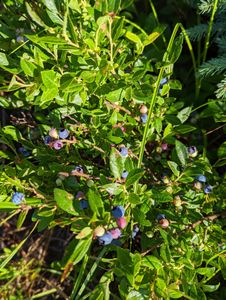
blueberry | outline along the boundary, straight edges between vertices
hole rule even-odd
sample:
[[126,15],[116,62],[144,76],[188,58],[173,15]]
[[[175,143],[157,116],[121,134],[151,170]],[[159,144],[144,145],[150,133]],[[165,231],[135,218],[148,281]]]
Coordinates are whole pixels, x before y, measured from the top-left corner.
[[48,136],[45,136],[44,139],[44,143],[45,145],[49,145],[52,141],[52,137]]
[[159,221],[163,219],[167,219],[166,218],[164,214],[158,214],[156,217],[157,221]]
[[121,235],[121,230],[118,228],[114,228],[116,229],[111,229],[110,232],[112,236],[113,239],[118,239]]
[[168,81],[168,79],[166,78],[162,78],[160,81],[160,85],[161,87],[167,83]]
[[123,206],[117,206],[112,210],[112,214],[114,218],[119,218],[123,217],[125,213],[125,208],[124,210]]
[[139,231],[139,228],[137,224],[135,225],[134,225],[132,234],[131,235],[132,239],[134,239]]
[[66,139],[69,135],[69,131],[66,129],[61,129],[59,132],[59,137],[62,139]]
[[124,170],[121,176],[123,179],[127,178],[128,174],[128,171]]
[[25,195],[24,194],[19,192],[15,192],[12,197],[12,202],[17,205],[18,205],[25,199]]
[[63,143],[59,140],[56,140],[53,144],[53,146],[55,150],[59,150],[63,147]]
[[75,171],[82,173],[84,172],[82,166],[80,165],[75,167]]
[[29,150],[28,152],[24,147],[19,147],[18,150],[24,157],[28,157],[30,154]]
[[139,228],[137,224],[135,224],[133,228],[133,232],[137,232],[135,233],[139,232]]
[[106,232],[105,234],[100,237],[98,237],[99,243],[101,245],[107,245],[111,243],[113,239],[113,238],[110,232]]
[[131,236],[133,240],[136,236],[137,234],[138,233],[133,231],[131,235]]
[[195,146],[192,146],[188,147],[188,152],[190,157],[196,157],[198,153],[197,148]]
[[147,122],[148,116],[147,114],[141,114],[140,118],[142,123],[146,124],[145,123]]
[[76,194],[76,197],[77,199],[82,198],[84,198],[84,193],[80,191]]
[[196,180],[202,183],[205,183],[206,181],[206,177],[203,175],[198,175],[196,178]]
[[125,147],[121,147],[120,150],[119,150],[121,155],[123,156],[127,156],[128,154],[128,149]]
[[117,222],[118,227],[122,229],[126,227],[127,223],[126,219],[123,217],[118,218],[116,220],[116,224]]
[[80,207],[82,209],[87,209],[88,207],[88,201],[84,199],[83,199],[79,201]]
[[213,189],[213,187],[212,186],[208,184],[209,185],[205,185],[204,189],[204,193],[207,194],[211,193]]

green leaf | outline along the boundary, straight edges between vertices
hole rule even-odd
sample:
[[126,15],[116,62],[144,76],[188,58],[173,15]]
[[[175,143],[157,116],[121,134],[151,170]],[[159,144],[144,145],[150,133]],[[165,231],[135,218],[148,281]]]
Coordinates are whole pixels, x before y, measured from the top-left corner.
[[136,194],[135,193],[131,193],[131,195],[130,193],[128,199],[129,203],[130,203],[134,205],[142,203],[141,202],[140,197]]
[[75,248],[66,265],[65,270],[69,264],[73,263],[73,265],[75,265],[80,262],[88,251],[92,242],[92,235],[90,235],[83,239],[79,240],[79,241]]
[[20,132],[16,127],[9,125],[10,126],[6,126],[2,128],[3,133],[7,135],[11,136],[12,139],[16,141],[22,140],[23,138]]
[[161,118],[155,118],[154,121],[154,126],[158,134],[160,134],[162,130],[162,122]]
[[155,31],[157,32],[154,32],[148,35],[149,36],[145,39],[143,44],[145,45],[143,46],[146,46],[154,42],[161,34],[162,33]]
[[104,211],[104,209],[103,202],[99,193],[99,192],[92,188],[90,188],[88,192],[88,199],[91,210],[98,216],[103,215]]
[[162,278],[157,278],[157,281],[156,279],[154,287],[155,293],[158,295],[156,296],[163,297],[165,300],[166,294],[166,284],[165,280],[161,279]]
[[180,56],[182,50],[183,44],[183,35],[178,36],[175,40],[174,40],[171,52],[169,54],[168,58],[170,63],[173,64],[177,61]]
[[192,107],[187,107],[183,109],[177,114],[178,119],[180,119],[181,123],[184,123],[189,117],[191,113],[192,109]]
[[138,35],[135,34],[131,32],[127,31],[125,37],[126,35],[126,39],[127,38],[131,41],[137,44],[142,45],[142,43]]
[[176,126],[174,129],[174,132],[180,134],[185,134],[193,131],[196,130],[196,127],[189,125],[178,125],[180,126]]
[[123,186],[121,184],[117,183],[111,183],[109,184],[103,185],[102,188],[104,188],[109,194],[116,195],[120,194],[123,190]]
[[85,227],[85,229],[84,227],[78,235],[76,235],[76,239],[82,239],[86,237],[92,233],[92,229],[89,227]]
[[171,170],[174,174],[174,175],[178,177],[180,173],[178,169],[178,167],[177,163],[176,163],[172,161],[167,161],[168,164]]
[[55,23],[61,25],[63,25],[63,21],[59,16],[59,14],[54,0],[42,0],[42,1],[45,5],[47,8],[47,13],[50,18],[54,24]]
[[55,81],[56,77],[56,72],[55,72],[52,70],[46,70],[41,72],[42,81],[45,86],[45,87],[50,88],[54,87],[52,86],[57,86],[57,85]]
[[46,28],[48,27],[42,20],[28,2],[25,2],[26,8],[28,13],[32,20],[40,26]]
[[5,53],[0,52],[0,65],[5,66],[9,65],[9,63]]
[[147,255],[149,256],[145,256],[142,260],[142,265],[144,265],[146,267],[150,268],[151,270],[155,269],[157,270],[161,268],[162,268],[162,262],[156,257],[152,255]]
[[222,158],[226,158],[226,142],[222,143],[218,150],[217,155],[218,153],[218,157],[222,159]]
[[138,181],[144,174],[144,170],[142,169],[135,169],[131,171],[130,171],[126,179],[126,183],[125,184],[127,188],[131,185]]
[[187,147],[182,143],[180,141],[176,140],[175,145],[177,155],[180,161],[183,166],[186,165],[186,161],[188,157]]
[[205,267],[201,268],[197,268],[196,271],[197,273],[205,276],[209,278],[210,278],[214,275],[215,271],[215,267]]
[[218,284],[214,285],[203,285],[201,286],[204,292],[213,292],[217,290],[219,288],[220,284],[219,282]]
[[21,58],[20,63],[21,67],[25,74],[25,75],[33,77],[34,75],[34,71],[36,68],[36,66],[32,63],[26,59]]
[[17,209],[18,207],[17,205],[11,202],[0,202],[0,211],[9,211]]
[[78,215],[78,212],[75,211],[73,204],[73,199],[74,199],[73,195],[63,190],[56,188],[54,190],[54,199],[56,202],[59,208],[60,208],[64,211],[70,214],[74,215]]
[[176,299],[180,298],[184,296],[184,293],[179,290],[173,289],[168,289],[167,292],[169,297],[175,299]]
[[123,159],[118,151],[114,148],[111,149],[110,160],[110,168],[112,173],[114,177],[118,179],[121,178],[122,173],[124,169],[124,166]]
[[1,107],[8,108],[10,105],[10,101],[9,100],[5,98],[0,96],[0,105]]

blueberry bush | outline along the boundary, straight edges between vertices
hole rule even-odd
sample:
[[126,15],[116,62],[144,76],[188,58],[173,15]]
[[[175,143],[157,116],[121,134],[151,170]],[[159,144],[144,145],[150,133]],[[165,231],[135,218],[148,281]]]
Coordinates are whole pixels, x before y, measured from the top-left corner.
[[[216,94],[217,86],[225,74],[210,84],[200,72],[214,57],[214,42],[222,46],[226,39],[217,24],[226,1],[217,1],[181,1],[177,8],[182,15],[189,11],[191,24],[169,17],[175,1],[92,0],[6,0],[0,6],[0,105],[1,109],[0,146],[0,211],[1,215],[0,299],[126,299],[130,300],[157,299],[225,299],[226,259],[226,226],[225,182],[226,144],[224,140],[226,112],[224,93]],[[204,33],[193,39],[197,17],[205,24]]]

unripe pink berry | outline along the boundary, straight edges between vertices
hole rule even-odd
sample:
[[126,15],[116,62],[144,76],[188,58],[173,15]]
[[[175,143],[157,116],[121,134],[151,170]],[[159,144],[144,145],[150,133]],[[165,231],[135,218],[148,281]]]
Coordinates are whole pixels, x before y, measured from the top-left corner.
[[63,143],[59,140],[56,140],[53,144],[53,148],[57,150],[59,150],[63,147]]
[[126,217],[119,217],[121,218],[117,218],[116,221],[117,224],[119,228],[124,229],[126,227],[127,223],[126,219],[124,218]]
[[200,190],[202,189],[202,183],[198,181],[195,181],[194,184],[194,188],[199,191]]
[[169,225],[169,221],[166,219],[161,219],[159,222],[160,226],[163,228],[167,228]]
[[115,228],[115,229],[110,230],[111,236],[112,234],[113,239],[117,239],[121,236],[121,232],[119,228]]
[[148,112],[148,108],[144,105],[143,104],[140,108],[140,113],[142,114],[146,114]]
[[57,132],[56,128],[51,128],[49,132],[49,136],[55,139],[58,139],[58,130]]
[[161,145],[162,150],[165,151],[168,149],[168,144],[163,142]]

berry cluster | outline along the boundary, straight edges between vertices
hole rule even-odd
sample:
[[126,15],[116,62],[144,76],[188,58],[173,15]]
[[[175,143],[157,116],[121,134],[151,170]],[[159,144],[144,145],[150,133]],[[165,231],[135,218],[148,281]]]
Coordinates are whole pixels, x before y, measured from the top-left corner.
[[69,131],[66,129],[61,129],[58,131],[57,132],[56,128],[51,128],[48,136],[44,137],[44,143],[52,148],[54,148],[56,150],[60,150],[63,146],[64,145],[62,140],[67,139],[69,136]]
[[203,189],[205,194],[208,194],[212,192],[213,188],[211,185],[207,184],[205,184],[207,181],[206,177],[203,175],[198,175],[196,178],[195,183],[194,181],[194,186],[196,190],[201,190],[203,186],[204,183],[205,185]]
[[124,216],[125,212],[125,211],[124,207],[119,205],[119,206],[114,207],[111,213],[112,213],[112,216],[116,219],[116,223],[118,227],[105,231],[105,230],[102,226],[98,226],[94,231],[94,238],[97,238],[99,242],[100,245],[105,245],[114,244],[118,245],[121,243],[116,242],[121,236],[121,229],[123,229],[126,227],[127,223],[127,222]]

